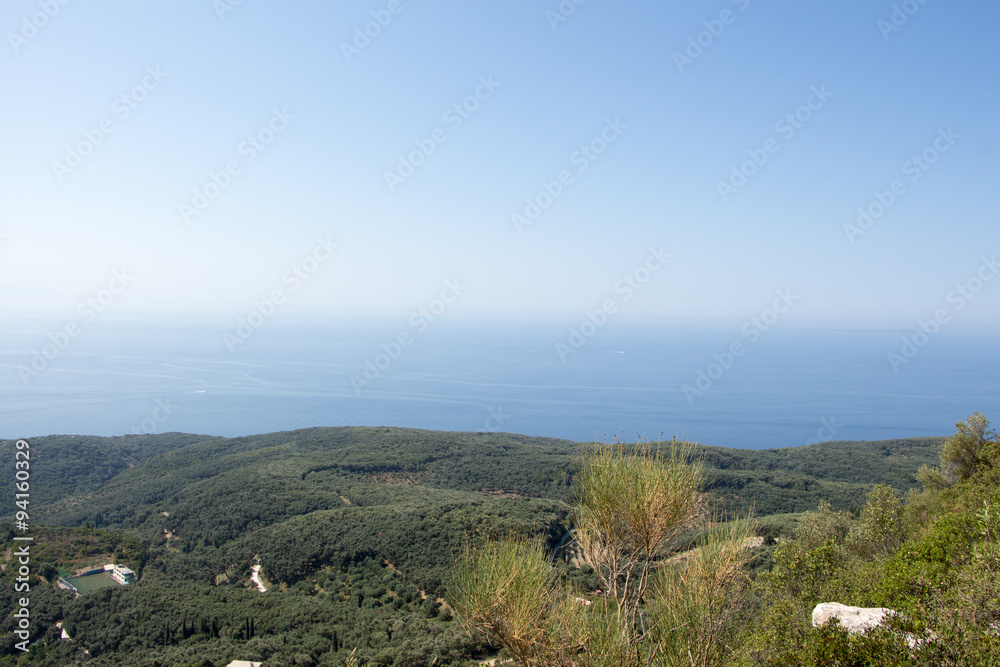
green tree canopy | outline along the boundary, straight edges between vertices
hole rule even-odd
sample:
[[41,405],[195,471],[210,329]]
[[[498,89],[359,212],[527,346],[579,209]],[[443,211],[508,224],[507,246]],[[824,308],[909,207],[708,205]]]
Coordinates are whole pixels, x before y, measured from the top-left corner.
[[956,424],[956,433],[945,441],[940,452],[942,468],[948,469],[964,481],[984,469],[994,467],[997,462],[1000,444],[996,431],[990,427],[990,422],[981,412],[975,412],[964,421]]

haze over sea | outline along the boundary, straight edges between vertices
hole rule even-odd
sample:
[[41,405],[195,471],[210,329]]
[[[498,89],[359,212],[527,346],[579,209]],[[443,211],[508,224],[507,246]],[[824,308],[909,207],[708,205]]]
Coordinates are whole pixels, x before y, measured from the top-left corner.
[[[950,434],[955,423],[974,411],[1000,415],[1000,339],[939,333],[895,372],[886,356],[901,351],[904,332],[770,329],[754,341],[737,329],[705,331],[609,323],[561,361],[555,343],[569,343],[567,323],[438,322],[420,332],[404,319],[361,324],[290,326],[270,322],[229,352],[219,326],[165,323],[94,322],[91,335],[74,339],[39,372],[20,377],[54,329],[51,323],[5,325],[0,365],[6,378],[0,390],[0,438],[17,438],[56,434],[121,435],[127,433],[175,431],[234,436],[318,426],[385,425],[460,431],[501,431],[585,441],[615,437],[655,439],[674,435],[709,445],[751,448],[797,446],[824,440],[866,440]],[[413,340],[393,359],[375,357],[403,331]],[[736,340],[746,350],[725,369],[709,367]],[[682,389],[685,384],[695,389],[700,370],[718,377],[699,395]],[[364,378],[366,361],[379,362],[383,369]]]

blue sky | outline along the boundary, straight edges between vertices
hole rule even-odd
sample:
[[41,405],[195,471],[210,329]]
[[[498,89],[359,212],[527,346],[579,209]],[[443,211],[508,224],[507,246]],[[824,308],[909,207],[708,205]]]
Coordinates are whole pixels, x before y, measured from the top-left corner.
[[[229,322],[277,289],[284,294],[283,318],[336,319],[411,311],[441,293],[447,279],[467,285],[453,311],[461,316],[564,318],[570,324],[614,294],[617,281],[639,269],[654,247],[671,256],[621,312],[671,325],[717,323],[732,328],[769,305],[780,288],[798,296],[788,327],[914,327],[943,307],[953,316],[952,330],[996,333],[1000,324],[1000,283],[982,263],[1000,253],[1000,91],[1000,5],[966,0],[801,2],[522,2],[305,2],[194,0],[167,3],[7,1],[0,7],[2,103],[0,107],[0,308],[10,317],[71,318],[81,303],[113,285],[115,270],[129,276],[106,310],[115,317],[205,315]],[[314,254],[319,238],[338,246],[294,291],[284,276]],[[979,275],[979,288],[958,313],[948,295]],[[526,214],[526,199],[549,204],[527,225],[511,219]],[[865,229],[855,229],[859,207],[878,213]],[[195,191],[216,194],[194,215]],[[87,154],[71,169],[67,153],[80,145]],[[394,182],[402,160],[421,163]]]

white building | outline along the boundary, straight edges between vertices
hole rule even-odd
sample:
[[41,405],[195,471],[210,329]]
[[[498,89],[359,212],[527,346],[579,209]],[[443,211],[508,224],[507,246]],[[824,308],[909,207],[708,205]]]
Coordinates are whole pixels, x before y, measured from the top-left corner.
[[134,580],[135,572],[128,567],[116,564],[105,565],[105,569],[115,581],[122,585],[130,583]]

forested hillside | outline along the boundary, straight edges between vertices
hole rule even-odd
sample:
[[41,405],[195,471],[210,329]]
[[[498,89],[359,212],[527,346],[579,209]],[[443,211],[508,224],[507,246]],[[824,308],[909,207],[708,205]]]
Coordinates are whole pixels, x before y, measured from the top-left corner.
[[[32,439],[32,576],[46,579],[32,585],[34,660],[50,665],[223,665],[233,659],[267,660],[268,665],[341,665],[353,651],[360,665],[463,664],[484,648],[457,627],[444,600],[452,566],[466,544],[482,535],[539,535],[552,547],[571,527],[569,506],[581,457],[593,445],[497,433],[453,433],[394,428],[317,428],[239,438],[171,434],[112,438],[57,436]],[[888,484],[902,492],[916,485],[914,474],[921,465],[936,463],[941,437],[875,442],[840,442],[764,451],[693,447],[693,456],[705,465],[705,489],[725,508],[759,516],[817,509],[822,500],[839,510],[857,510],[875,484]],[[123,562],[140,574],[139,584],[101,590],[76,599],[52,585],[58,575],[101,560]],[[5,609],[13,609],[13,571],[8,550],[0,588]],[[6,470],[14,470],[13,441],[0,443],[0,460]],[[250,580],[251,567],[258,563],[269,589],[261,594]],[[0,664],[14,664],[17,654],[9,640],[0,646]],[[14,508],[13,484],[3,486],[4,507]],[[564,565],[559,568],[573,578],[589,576]],[[5,531],[4,550],[11,549],[14,530]],[[74,641],[59,639],[58,619]],[[9,636],[14,619],[7,617],[0,629]]]
[[[876,485],[857,514],[832,509],[827,503],[800,516],[796,526],[768,554],[771,563],[762,563],[753,518],[718,523],[702,502],[703,468],[681,454],[607,447],[587,456],[578,474],[571,510],[577,552],[600,580],[600,591],[555,576],[543,544],[517,535],[477,541],[465,549],[455,569],[450,593],[457,620],[473,634],[503,647],[511,665],[519,667],[848,667],[991,667],[1000,664],[1000,438],[982,412],[970,415],[939,448],[939,467],[924,466],[916,473],[922,488],[901,498],[891,486]],[[676,554],[675,539],[695,525],[701,528],[696,547]]]

